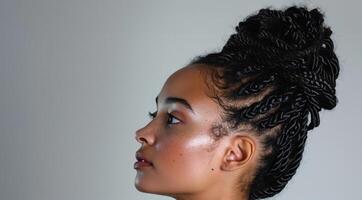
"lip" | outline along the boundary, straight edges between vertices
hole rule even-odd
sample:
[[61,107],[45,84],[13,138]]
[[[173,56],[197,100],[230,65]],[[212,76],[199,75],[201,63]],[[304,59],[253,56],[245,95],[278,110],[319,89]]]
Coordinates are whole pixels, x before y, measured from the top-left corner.
[[153,163],[145,157],[143,153],[139,151],[137,151],[135,156],[137,160],[134,164],[134,169],[140,169],[146,167],[152,167],[153,165]]
[[151,163],[139,161],[136,161],[134,164],[134,169],[140,169],[148,167],[152,167],[153,165]]

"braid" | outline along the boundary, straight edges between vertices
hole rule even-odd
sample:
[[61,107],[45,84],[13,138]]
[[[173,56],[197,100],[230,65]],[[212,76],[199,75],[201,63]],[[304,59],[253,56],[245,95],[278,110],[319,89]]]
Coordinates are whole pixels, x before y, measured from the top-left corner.
[[[319,112],[323,109],[332,110],[338,102],[335,92],[336,80],[339,74],[339,64],[338,59],[334,52],[334,45],[330,37],[332,33],[331,29],[323,24],[324,20],[323,15],[318,9],[309,10],[305,7],[292,6],[283,10],[275,10],[266,8],[240,22],[236,28],[236,33],[232,34],[220,52],[212,53],[194,58],[189,64],[206,64],[212,68],[213,82],[218,92],[216,96],[224,111],[223,118],[232,128],[237,129],[242,125],[250,124],[261,139],[264,150],[261,162],[257,168],[252,181],[249,186],[249,195],[251,200],[261,199],[273,196],[281,191],[296,172],[301,162],[308,131],[320,125]],[[253,100],[246,105],[240,105],[240,101],[247,100]],[[308,125],[308,115],[311,119]]]

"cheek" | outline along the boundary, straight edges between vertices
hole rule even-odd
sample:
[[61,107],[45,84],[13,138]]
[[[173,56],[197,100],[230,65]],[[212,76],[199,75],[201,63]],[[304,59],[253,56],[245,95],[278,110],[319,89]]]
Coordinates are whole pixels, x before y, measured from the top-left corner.
[[[209,137],[202,135],[201,136],[197,136],[190,138],[175,139],[174,141],[171,141],[164,146],[163,151],[164,156],[168,158],[174,162],[178,160],[186,161],[190,161],[186,163],[197,163],[197,160],[204,159],[208,160],[206,159],[208,158],[210,153],[207,151],[209,146],[211,142]],[[191,162],[191,161],[195,161],[196,162]]]
[[211,169],[212,153],[209,149],[212,142],[211,138],[206,134],[201,134],[187,138],[169,138],[167,142],[161,143],[157,147],[158,152],[157,155],[158,167],[157,165],[155,169],[160,176],[160,180],[164,180],[168,184],[176,184],[180,187],[191,187],[195,188],[199,185],[201,185],[206,181],[210,171],[209,168]]

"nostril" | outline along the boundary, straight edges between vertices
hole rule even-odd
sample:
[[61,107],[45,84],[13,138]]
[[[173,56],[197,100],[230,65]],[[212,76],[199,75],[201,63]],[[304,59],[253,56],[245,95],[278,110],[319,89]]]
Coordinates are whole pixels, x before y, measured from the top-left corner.
[[142,143],[146,143],[148,141],[143,137],[142,137],[138,134],[136,134],[135,138],[138,142],[142,144]]
[[147,143],[147,140],[144,138],[140,138],[139,141],[141,144],[146,143]]

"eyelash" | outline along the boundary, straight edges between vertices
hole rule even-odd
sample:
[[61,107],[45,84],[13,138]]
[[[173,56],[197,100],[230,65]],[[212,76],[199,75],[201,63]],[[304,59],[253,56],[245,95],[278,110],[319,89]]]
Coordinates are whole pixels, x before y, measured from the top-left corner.
[[[148,112],[149,117],[152,119],[154,119],[156,117],[157,113],[157,111],[156,111],[152,113],[150,112]],[[170,119],[170,117],[179,120],[177,121],[181,121],[177,123],[173,123],[174,124],[177,124],[181,122],[182,121],[180,120],[171,114],[170,113],[166,113],[168,114],[168,119]],[[172,124],[172,123],[167,123],[169,124],[173,125]],[[168,120],[167,122],[169,122]]]

